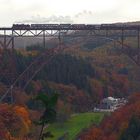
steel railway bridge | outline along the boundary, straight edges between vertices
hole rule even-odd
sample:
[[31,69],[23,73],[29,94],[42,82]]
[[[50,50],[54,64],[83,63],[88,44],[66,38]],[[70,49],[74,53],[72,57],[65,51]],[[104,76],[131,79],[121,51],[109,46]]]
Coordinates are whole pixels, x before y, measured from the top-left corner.
[[[0,102],[4,101],[5,98],[10,97],[11,101],[11,103],[14,103],[14,90],[16,90],[18,85],[22,85],[21,90],[25,90],[29,83],[42,68],[57,54],[61,52],[66,48],[62,43],[62,37],[69,37],[71,38],[82,37],[86,38],[91,37],[98,37],[102,39],[106,39],[111,41],[115,43],[116,44],[121,45],[122,52],[128,55],[136,64],[140,66],[140,25],[135,25],[113,24],[102,24],[96,25],[92,24],[88,25],[82,24],[33,24],[29,25],[23,24],[16,24],[11,27],[8,27],[0,28],[0,47],[3,49],[11,49],[13,50],[15,46],[15,38],[22,37],[41,37],[43,41],[43,45],[45,48],[46,44],[46,38],[51,37],[53,37],[58,38],[59,44],[57,47],[49,49],[44,52],[33,61],[17,78],[11,85],[6,92],[0,99]],[[125,44],[125,39],[129,37],[133,37],[137,39],[137,47],[135,48],[136,52],[132,52],[131,49],[132,48],[129,44]]]

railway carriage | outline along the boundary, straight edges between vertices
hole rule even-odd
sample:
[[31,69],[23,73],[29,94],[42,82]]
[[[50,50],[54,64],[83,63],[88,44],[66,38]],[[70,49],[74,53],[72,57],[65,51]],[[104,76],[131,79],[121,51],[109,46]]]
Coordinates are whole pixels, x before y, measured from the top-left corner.
[[12,28],[15,29],[26,29],[30,28],[30,25],[28,24],[13,24]]

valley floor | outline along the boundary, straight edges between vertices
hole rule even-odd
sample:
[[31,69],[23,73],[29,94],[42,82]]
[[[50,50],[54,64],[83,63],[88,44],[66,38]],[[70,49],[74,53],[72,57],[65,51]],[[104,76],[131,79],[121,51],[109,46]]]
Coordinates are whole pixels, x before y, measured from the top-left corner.
[[58,123],[55,123],[50,126],[47,130],[47,131],[51,131],[54,136],[53,138],[47,140],[58,140],[64,138],[68,140],[72,140],[75,139],[78,134],[84,129],[88,128],[93,124],[99,124],[103,118],[104,117],[104,113],[82,113],[78,114],[72,115],[70,119],[62,124]]

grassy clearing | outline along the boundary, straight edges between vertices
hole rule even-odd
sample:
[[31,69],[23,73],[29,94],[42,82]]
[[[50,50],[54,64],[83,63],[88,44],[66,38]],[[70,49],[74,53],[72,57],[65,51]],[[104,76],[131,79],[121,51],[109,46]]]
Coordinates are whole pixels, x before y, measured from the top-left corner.
[[74,115],[68,120],[68,121],[63,124],[57,123],[55,123],[49,126],[48,131],[51,131],[54,136],[53,138],[47,140],[56,140],[62,136],[66,133],[68,133],[66,139],[69,140],[73,140],[79,132],[83,130],[82,129],[90,127],[91,124],[96,123],[94,124],[99,124],[103,118],[104,114],[105,113],[82,113]]

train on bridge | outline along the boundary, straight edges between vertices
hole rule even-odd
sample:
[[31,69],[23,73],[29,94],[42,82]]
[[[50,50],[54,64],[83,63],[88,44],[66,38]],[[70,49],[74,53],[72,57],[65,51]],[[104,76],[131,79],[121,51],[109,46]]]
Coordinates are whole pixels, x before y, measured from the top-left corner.
[[68,30],[84,30],[88,29],[86,30],[90,30],[94,29],[92,30],[105,29],[120,29],[124,28],[125,29],[130,28],[135,29],[136,27],[136,29],[140,28],[140,27],[139,23],[138,25],[124,24],[13,24],[12,29],[22,29],[20,30],[27,29],[51,29],[49,30],[53,29],[58,30],[56,29],[61,30],[61,29]]
[[89,25],[83,24],[30,24],[32,25],[28,24],[13,24],[12,28],[15,29],[17,29],[22,28],[20,29],[27,28],[27,29],[30,28],[28,29],[32,28],[36,29],[43,28],[56,28],[60,29],[58,28],[68,29],[72,28],[73,29],[74,28],[76,29],[81,28],[79,29],[84,28],[91,28],[95,27],[96,28],[100,28],[100,25],[96,24],[98,25],[94,24],[87,24]]

